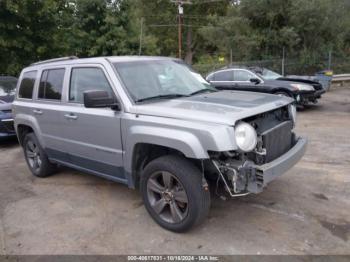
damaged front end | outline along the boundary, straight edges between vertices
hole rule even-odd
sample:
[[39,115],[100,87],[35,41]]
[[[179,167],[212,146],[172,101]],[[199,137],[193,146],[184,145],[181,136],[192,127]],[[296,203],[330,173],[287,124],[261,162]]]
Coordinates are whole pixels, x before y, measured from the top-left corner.
[[254,149],[248,152],[244,152],[241,150],[226,152],[210,152],[209,170],[216,172],[218,181],[220,180],[224,186],[225,190],[231,197],[242,196],[251,193],[259,194],[268,183],[287,171],[297,163],[305,153],[307,142],[305,138],[296,137],[293,131],[295,118],[289,107],[283,107],[276,110],[255,116],[244,120],[244,122],[255,128],[257,139]]

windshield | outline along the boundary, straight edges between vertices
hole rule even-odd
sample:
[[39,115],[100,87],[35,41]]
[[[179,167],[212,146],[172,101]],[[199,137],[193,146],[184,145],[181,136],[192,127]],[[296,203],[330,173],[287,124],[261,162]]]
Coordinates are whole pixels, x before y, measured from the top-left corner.
[[262,77],[267,80],[273,80],[281,77],[283,76],[277,73],[267,69],[263,69],[262,72],[257,73]]
[[17,81],[17,79],[16,78],[4,77],[5,78],[0,78],[0,98],[3,97],[8,96],[12,96],[16,93],[15,92]]
[[160,97],[164,99],[191,95],[200,93],[206,91],[215,91],[217,90],[208,84],[201,81],[191,72],[188,67],[170,60],[149,60],[147,61],[119,62],[114,64],[116,69],[133,100],[137,102],[149,98]]
[[182,65],[188,68],[191,72],[199,81],[208,86],[209,85],[210,87],[210,83],[209,83],[203,78],[201,74],[200,74],[191,66],[186,63],[182,60],[174,60],[174,62],[179,63],[177,64]]

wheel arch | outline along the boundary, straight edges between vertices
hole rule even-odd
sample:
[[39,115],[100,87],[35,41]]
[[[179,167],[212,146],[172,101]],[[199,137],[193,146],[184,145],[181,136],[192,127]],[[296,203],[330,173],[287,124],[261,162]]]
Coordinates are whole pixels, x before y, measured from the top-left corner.
[[149,163],[155,159],[165,155],[178,155],[185,158],[187,157],[180,151],[176,149],[167,146],[148,143],[137,143],[134,147],[132,155],[132,169],[131,173],[132,179],[132,186],[138,189],[140,180],[143,169],[147,166],[148,162]]
[[33,128],[32,127],[25,124],[19,124],[16,129],[17,129],[17,135],[20,145],[23,146],[24,137],[29,133],[35,133]]
[[294,97],[294,95],[293,91],[288,89],[289,88],[278,87],[274,89],[273,88],[273,92],[272,90],[273,94],[275,94],[281,92],[288,94],[290,97]]
[[126,141],[126,145],[124,159],[124,163],[125,171],[128,177],[128,183],[129,187],[134,188],[138,186],[140,175],[143,169],[149,162],[158,157],[171,154],[180,155],[197,163],[199,159],[205,159],[209,158],[208,153],[203,147],[198,138],[194,134],[184,131],[159,128],[159,127],[145,127],[133,127],[129,137]]

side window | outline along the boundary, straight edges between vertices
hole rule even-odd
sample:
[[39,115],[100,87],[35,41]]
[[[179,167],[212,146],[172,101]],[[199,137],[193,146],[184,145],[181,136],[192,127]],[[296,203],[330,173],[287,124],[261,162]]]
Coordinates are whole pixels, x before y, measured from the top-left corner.
[[83,92],[91,90],[97,90],[106,91],[111,95],[109,96],[114,97],[112,89],[102,69],[90,67],[91,68],[73,68],[71,74],[69,94],[69,101],[79,103],[83,103]]
[[251,73],[247,71],[241,70],[235,70],[234,73],[234,81],[250,81],[250,79],[255,78],[257,77]]
[[214,77],[214,81],[233,81],[233,71],[231,70],[227,70],[229,71],[223,71],[215,73]]
[[18,97],[21,98],[32,99],[34,86],[37,71],[30,71],[25,73],[24,72],[22,79],[19,89]]
[[52,69],[48,70],[44,70],[41,77],[39,88],[38,98],[41,99],[57,100],[61,100],[63,84],[65,69]]

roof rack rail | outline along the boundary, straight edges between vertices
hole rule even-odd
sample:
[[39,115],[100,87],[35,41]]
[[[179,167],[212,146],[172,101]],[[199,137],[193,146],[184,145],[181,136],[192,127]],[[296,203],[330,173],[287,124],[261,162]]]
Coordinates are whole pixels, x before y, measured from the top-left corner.
[[53,59],[45,60],[33,63],[30,65],[38,65],[47,63],[56,62],[69,60],[78,59],[78,57],[76,56],[69,56],[67,57],[55,58]]

